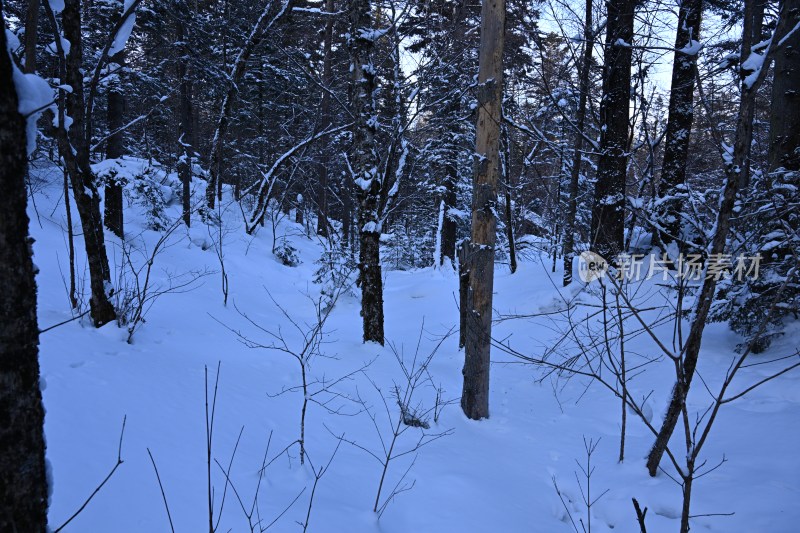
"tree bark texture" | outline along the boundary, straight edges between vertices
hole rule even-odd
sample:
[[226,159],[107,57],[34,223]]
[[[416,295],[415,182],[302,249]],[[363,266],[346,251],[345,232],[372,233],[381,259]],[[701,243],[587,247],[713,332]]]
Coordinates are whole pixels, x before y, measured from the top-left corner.
[[[332,50],[334,17],[328,16],[326,21],[323,48],[323,82],[325,89],[322,94],[320,114],[322,118],[322,130],[327,129],[331,124],[331,97],[329,91],[333,83],[332,68]],[[324,159],[327,154],[323,147],[323,161],[319,163],[317,171],[318,179],[317,218],[317,234],[322,237],[329,237],[328,218],[328,172],[327,165]],[[334,12],[334,0],[326,0],[326,10],[329,14]]]
[[0,0],[0,18],[3,22],[3,30],[0,34],[0,141],[0,272],[0,451],[0,532],[43,533],[47,530],[47,483],[45,465],[45,445],[43,433],[44,412],[39,381],[38,332],[36,313],[36,289],[32,259],[31,241],[28,236],[29,221],[26,213],[27,193],[25,182],[27,159],[25,119],[18,113],[18,100],[12,77],[12,63],[8,53],[3,15],[4,7]]
[[[118,65],[118,71],[109,89],[108,96],[107,124],[110,136],[107,141],[106,154],[107,158],[112,159],[121,158],[124,154],[124,134],[121,130],[124,125],[125,96],[122,86],[121,77],[125,62],[125,53],[123,49],[110,59],[111,65]],[[123,187],[121,181],[110,176],[108,181],[105,185],[104,221],[107,228],[120,238],[124,238],[123,199]]]
[[658,224],[659,239],[664,246],[681,239],[681,206],[686,197],[685,185],[686,179],[686,169],[692,125],[694,117],[694,106],[695,72],[699,50],[700,32],[703,4],[702,0],[685,0],[680,4],[675,43],[676,52],[673,64],[665,144],[661,178],[658,187],[658,207],[656,213]]
[[[191,189],[193,145],[193,130],[191,92],[191,81],[188,75],[188,69],[186,60],[179,60],[177,68],[177,74],[179,86],[179,92],[178,113],[180,126],[179,130],[178,149],[179,154],[177,168],[179,179],[182,185],[182,214],[184,223],[187,227],[191,227]],[[185,43],[186,35],[185,26],[181,18],[176,18],[176,41]],[[188,54],[188,47],[184,46],[183,50],[184,54]]]
[[[771,171],[780,168],[790,171],[800,171],[800,31],[795,31],[786,41],[784,47],[775,55],[775,62],[770,123],[769,167]],[[800,2],[793,0],[794,9],[785,11],[795,25],[800,21]]]
[[623,250],[625,190],[628,156],[629,116],[631,77],[631,50],[634,22],[635,0],[609,0],[608,4],[607,33],[604,54],[603,94],[600,109],[601,127],[600,150],[592,213],[591,236],[594,251],[610,261]]
[[89,151],[89,140],[87,136],[82,64],[81,7],[80,0],[65,0],[62,20],[64,37],[71,43],[70,51],[66,56],[64,78],[72,90],[66,94],[66,113],[72,120],[72,126],[67,133],[62,123],[59,128],[59,150],[68,171],[83,232],[90,278],[90,313],[95,326],[99,327],[115,319],[116,313],[107,293],[111,278],[104,239],[103,223],[100,208],[100,199],[90,164]]
[[481,16],[481,38],[479,56],[478,95],[478,108],[473,188],[472,222],[469,264],[470,265],[468,305],[466,320],[464,379],[461,402],[462,410],[468,418],[476,420],[489,417],[489,382],[491,327],[496,228],[497,188],[500,171],[499,142],[502,113],[501,109],[503,74],[502,62],[505,24],[505,0],[483,0]]
[[384,340],[383,289],[380,259],[380,236],[381,232],[380,201],[384,176],[380,175],[378,158],[375,147],[375,141],[378,124],[375,96],[377,86],[376,71],[371,59],[375,38],[371,23],[371,6],[369,0],[349,0],[350,31],[349,48],[352,74],[351,97],[352,112],[356,119],[353,131],[353,147],[352,162],[358,202],[359,260],[358,265],[359,271],[358,284],[362,293],[363,341],[375,341],[383,346]]
[[25,28],[25,63],[24,68],[26,73],[34,73],[36,70],[36,46],[38,34],[38,27],[40,4],[40,0],[28,0]]
[[438,259],[440,265],[444,264],[444,258],[449,258],[452,264],[455,262],[457,231],[457,221],[451,210],[455,209],[457,198],[456,188],[458,178],[457,174],[458,172],[456,164],[452,163],[447,166],[443,187],[442,200],[444,204],[444,213],[441,231],[441,255]]

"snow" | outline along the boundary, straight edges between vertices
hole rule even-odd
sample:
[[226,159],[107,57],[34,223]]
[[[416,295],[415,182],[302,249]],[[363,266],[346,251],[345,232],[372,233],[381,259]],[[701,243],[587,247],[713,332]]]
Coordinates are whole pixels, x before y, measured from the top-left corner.
[[[55,96],[54,91],[46,81],[37,75],[23,73],[12,60],[13,80],[18,98],[18,109],[21,115],[26,118],[27,149],[28,155],[32,154],[36,147],[37,128],[36,123],[42,112],[54,102]],[[16,35],[6,29],[7,43],[10,49],[19,45]]]
[[744,78],[743,83],[746,88],[751,88],[758,78],[761,70],[763,68],[766,57],[766,52],[763,54],[759,54],[753,51],[743,63],[742,62],[741,68],[743,72],[751,72]]
[[682,48],[676,51],[686,55],[693,56],[697,55],[701,51],[703,47],[702,43],[698,41],[694,40],[690,40],[689,44]]
[[[136,19],[136,13],[134,10],[125,20],[116,35],[108,53],[109,58],[122,51],[125,47],[134,27]],[[135,0],[124,0],[123,13],[127,13],[133,4]]]
[[[298,362],[285,353],[243,346],[230,329],[266,344],[272,341],[240,315],[237,309],[268,330],[281,329],[292,346],[302,339],[275,304],[279,303],[298,324],[314,323],[314,307],[306,296],[318,296],[320,287],[310,282],[323,250],[316,239],[303,237],[302,227],[284,219],[272,234],[269,225],[254,236],[244,234],[240,213],[227,189],[221,210],[225,237],[224,259],[230,285],[229,306],[223,305],[212,229],[193,219],[192,231],[177,230],[153,266],[154,283],[164,283],[169,274],[213,270],[193,289],[160,297],[130,345],[125,342],[126,330],[113,324],[94,330],[85,318],[66,324],[41,335],[41,363],[49,462],[54,480],[49,522],[55,529],[83,503],[116,462],[122,419],[127,416],[119,470],[64,532],[109,531],[120,533],[170,531],[149,451],[155,460],[176,531],[207,530],[204,369],[207,365],[212,386],[221,363],[212,455],[227,469],[242,428],[229,476],[247,506],[252,500],[268,440],[270,460],[258,496],[260,516],[269,524],[300,494],[271,530],[298,531],[307,511],[314,475],[336,450],[338,434],[372,451],[381,451],[381,441],[366,413],[336,416],[311,403],[307,414],[306,443],[310,460],[300,466],[297,447],[278,453],[297,439],[302,392],[276,394],[299,384]],[[638,532],[631,497],[647,508],[648,533],[677,532],[681,489],[663,473],[652,479],[646,474],[643,459],[653,438],[634,415],[629,416],[626,462],[617,463],[620,402],[606,391],[577,378],[562,382],[495,350],[491,375],[491,418],[478,422],[466,420],[457,403],[445,407],[430,431],[453,433],[393,462],[388,469],[385,497],[413,462],[407,478],[414,488],[397,496],[379,520],[371,510],[381,473],[380,463],[358,447],[343,442],[315,490],[308,531],[349,533],[574,531],[552,483],[555,478],[575,521],[586,516],[575,474],[585,459],[584,438],[600,442],[593,458],[592,494],[607,492],[591,509],[594,532]],[[799,516],[800,376],[791,373],[723,408],[703,454],[711,465],[726,456],[727,462],[695,483],[692,510],[697,515],[735,512],[735,516],[697,516],[691,528],[710,532],[795,531]],[[388,342],[395,343],[409,365],[424,321],[420,353],[427,356],[441,337],[459,323],[454,297],[459,278],[451,269],[384,270],[387,347],[362,343],[359,295],[343,294],[329,318],[323,352],[309,367],[313,378],[333,380],[373,363],[335,386],[338,394],[363,395],[382,429],[388,420],[383,402],[371,382],[386,393],[405,378]],[[41,329],[70,318],[62,274],[66,269],[65,218],[58,168],[38,166],[34,178],[49,181],[37,198],[40,225],[31,206]],[[563,309],[565,299],[592,302],[592,287],[576,284],[561,290],[561,272],[550,273],[549,260],[521,261],[516,275],[496,268],[494,307],[498,315]],[[498,321],[494,334],[526,353],[541,353],[556,341],[551,317]],[[698,370],[713,391],[728,367],[738,339],[724,324],[708,324]],[[459,398],[463,357],[455,334],[445,340],[427,369],[446,400]],[[660,418],[672,385],[672,362],[663,360],[630,382],[635,398],[647,397],[647,417]],[[126,242],[140,250],[151,250],[161,234],[144,229],[146,218],[140,207],[126,203]],[[218,531],[250,531],[240,506],[229,486]],[[303,262],[295,268],[283,266],[271,253],[273,237],[290,240]],[[212,463],[215,508],[218,512],[226,480],[219,467]],[[120,242],[106,232],[114,281],[121,261]],[[626,344],[631,354],[653,352],[647,335],[635,335]],[[655,281],[642,285],[642,303],[664,301]],[[399,450],[412,448],[423,430],[411,427],[398,441]],[[429,406],[437,392],[427,383],[415,397]],[[772,365],[757,365],[746,370],[751,380],[768,374]],[[800,332],[795,327],[771,349],[787,348]],[[705,407],[707,396],[699,390],[689,400],[694,411]],[[335,397],[329,407],[353,411],[353,403]],[[77,273],[85,272],[85,259],[78,245]],[[658,326],[657,333],[671,339],[672,324]],[[170,206],[167,215],[177,220],[180,207]],[[396,417],[397,405],[389,398],[387,411]],[[204,247],[192,242],[204,233]]]

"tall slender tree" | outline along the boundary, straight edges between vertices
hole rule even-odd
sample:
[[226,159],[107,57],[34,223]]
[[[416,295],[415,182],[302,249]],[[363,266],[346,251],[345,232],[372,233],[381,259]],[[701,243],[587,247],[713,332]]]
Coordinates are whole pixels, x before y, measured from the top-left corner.
[[583,154],[584,134],[588,96],[590,87],[589,78],[594,42],[594,33],[592,29],[593,0],[586,0],[585,7],[583,52],[581,58],[579,69],[579,99],[576,117],[576,125],[577,131],[574,142],[568,194],[568,201],[565,225],[565,234],[563,264],[563,285],[568,286],[572,280],[573,261],[575,253],[575,238],[578,203],[579,181]]
[[489,382],[494,266],[496,231],[497,188],[501,165],[499,149],[502,116],[503,50],[505,31],[505,0],[483,0],[481,15],[481,41],[479,55],[478,94],[478,107],[473,192],[471,243],[469,253],[469,291],[467,301],[468,305],[466,322],[464,378],[461,407],[467,417],[476,420],[489,417]]
[[186,227],[191,227],[191,190],[193,147],[194,134],[192,116],[192,82],[189,76],[188,57],[190,48],[188,43],[188,39],[185,22],[181,17],[182,13],[175,18],[175,34],[177,43],[182,56],[177,62],[176,71],[179,88],[177,111],[179,125],[178,152],[178,162],[177,167],[179,179],[182,185],[182,216]]
[[[110,159],[121,158],[125,154],[123,126],[124,122],[125,95],[122,80],[125,62],[125,52],[123,48],[110,59],[110,68],[116,72],[108,90],[107,122],[109,133],[106,148],[106,156]],[[123,239],[124,233],[123,200],[123,184],[114,176],[109,176],[105,186],[104,211],[104,225],[117,236]]]
[[[774,75],[772,89],[768,164],[771,171],[781,168],[791,172],[800,172],[800,31],[796,30],[786,38],[782,48],[775,54]],[[794,4],[793,10],[785,9],[785,14],[800,23],[800,2],[783,0],[786,5]]]
[[[321,129],[326,129],[332,124],[331,103],[331,94],[333,83],[332,55],[334,17],[330,14],[326,19],[323,44],[323,66],[322,81],[324,88],[321,99],[320,112],[322,122]],[[322,237],[328,237],[329,233],[328,208],[328,176],[329,172],[327,162],[319,162],[317,169],[318,185],[317,208],[317,234]],[[326,0],[326,12],[333,14],[335,6],[334,0]]]
[[686,0],[680,3],[675,42],[675,55],[673,63],[667,127],[665,137],[665,147],[661,177],[658,187],[656,216],[658,226],[656,233],[662,245],[667,245],[676,240],[681,240],[681,207],[686,195],[684,190],[691,131],[694,118],[694,98],[697,58],[700,51],[700,32],[703,4],[702,0]]
[[27,195],[25,180],[27,161],[25,120],[18,110],[18,96],[13,80],[13,66],[8,53],[3,2],[0,0],[0,19],[2,26],[0,33],[0,192],[0,314],[0,451],[0,531],[40,533],[47,531],[48,491],[45,464],[45,445],[43,432],[44,412],[41,395],[38,350],[39,337],[36,313],[36,289],[31,244],[28,234],[29,221],[26,213]]
[[39,16],[40,6],[40,0],[28,0],[25,28],[25,73],[32,73],[36,71],[36,58],[37,60],[36,48],[38,33]]
[[352,112],[356,120],[353,129],[353,145],[351,165],[358,198],[359,268],[358,284],[362,293],[363,340],[384,343],[383,283],[380,259],[380,236],[382,229],[382,218],[380,214],[381,192],[385,185],[375,144],[378,125],[376,101],[377,79],[372,57],[375,41],[379,33],[372,28],[371,6],[369,0],[349,0],[350,31],[349,46],[352,76],[351,95]]
[[[72,90],[66,91],[62,90],[57,132],[59,151],[69,176],[82,227],[90,278],[90,302],[91,316],[95,325],[99,327],[115,319],[116,312],[109,299],[108,289],[112,283],[105,244],[102,219],[100,209],[100,197],[90,163],[91,110],[87,106],[84,87],[83,50],[80,0],[65,0],[62,14],[63,36],[71,45],[68,50],[64,50],[60,37],[56,39],[60,60],[60,76]],[[55,25],[55,17],[50,4],[46,3],[46,8],[51,16],[51,22]],[[68,130],[65,124],[68,116],[71,124]]]
[[607,4],[607,32],[604,50],[603,92],[600,109],[601,130],[600,149],[593,205],[590,241],[595,251],[608,260],[612,259],[623,250],[625,202],[625,188],[628,163],[629,114],[630,103],[632,44],[636,0],[610,0]]

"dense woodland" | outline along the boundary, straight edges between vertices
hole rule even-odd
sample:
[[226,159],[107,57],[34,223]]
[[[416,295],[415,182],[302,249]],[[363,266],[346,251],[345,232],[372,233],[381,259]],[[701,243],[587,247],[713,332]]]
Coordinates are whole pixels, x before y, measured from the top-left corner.
[[[1,0],[4,32],[0,37],[0,361],[0,532],[48,531],[42,400],[38,383],[36,293],[26,211],[38,195],[37,168],[58,167],[67,197],[69,259],[63,267],[73,313],[99,328],[111,322],[128,329],[130,343],[152,301],[125,297],[109,257],[109,239],[126,242],[131,210],[146,209],[148,229],[167,236],[186,227],[219,236],[209,253],[218,253],[226,306],[229,292],[222,242],[226,217],[235,212],[248,236],[272,230],[272,252],[285,266],[294,266],[297,251],[291,239],[276,237],[275,225],[291,220],[323,248],[314,279],[328,299],[319,306],[320,330],[348,279],[359,300],[364,342],[385,345],[384,288],[386,270],[446,269],[457,272],[464,368],[461,410],[470,420],[490,417],[490,352],[504,351],[552,372],[597,380],[622,402],[624,447],[625,415],[645,419],[640,401],[627,391],[624,353],[608,347],[627,338],[621,324],[644,331],[675,374],[663,421],[645,420],[654,443],[646,462],[651,477],[669,467],[683,489],[679,531],[689,532],[692,483],[703,471],[700,452],[726,396],[729,381],[698,421],[687,410],[686,399],[693,381],[707,324],[726,322],[741,340],[729,377],[784,337],[800,306],[800,0],[609,0],[605,2],[562,0],[250,0]],[[540,257],[565,288],[580,285],[578,255],[590,250],[601,256],[612,273],[623,272],[633,256],[661,262],[670,273],[671,315],[680,330],[677,343],[660,340],[622,277],[605,277],[602,298],[607,363],[594,366],[580,357],[603,342],[587,336],[574,354],[537,356],[492,335],[495,272],[516,270],[520,262]],[[752,388],[766,386],[798,365],[796,352],[771,356],[780,366]],[[755,276],[732,276],[739,258],[761,257]],[[706,274],[691,280],[681,274],[688,257]],[[87,272],[76,272],[75,249],[87,257]],[[405,422],[423,424],[398,401]],[[183,216],[174,221],[165,213],[177,204]],[[637,502],[638,526],[647,530]]]

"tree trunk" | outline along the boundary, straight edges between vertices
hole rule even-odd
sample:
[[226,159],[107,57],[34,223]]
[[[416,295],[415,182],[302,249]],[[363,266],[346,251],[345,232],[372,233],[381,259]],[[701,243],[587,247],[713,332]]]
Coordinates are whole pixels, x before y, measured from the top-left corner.
[[460,320],[459,327],[459,348],[463,348],[466,342],[467,328],[467,314],[470,307],[469,298],[470,252],[471,249],[469,239],[465,239],[459,243],[457,250],[459,262],[458,261],[459,277],[459,316]]
[[25,63],[24,67],[26,73],[34,73],[36,70],[36,48],[38,29],[38,24],[40,4],[40,0],[28,0],[25,28]]
[[592,16],[593,0],[586,0],[585,11],[584,36],[584,49],[579,74],[579,84],[580,90],[576,121],[577,130],[573,150],[573,156],[570,177],[569,198],[565,224],[565,235],[563,263],[563,286],[568,286],[572,280],[573,260],[575,253],[575,240],[577,209],[577,199],[579,192],[579,181],[582,157],[586,111],[589,89],[589,78],[593,46]]
[[[740,68],[741,94],[733,151],[725,169],[726,178],[715,226],[716,230],[709,251],[709,257],[718,256],[724,252],[740,187],[743,182],[741,178],[752,140],[753,125],[752,120],[756,94],[769,69],[768,57],[756,79],[747,80],[751,72]],[[651,476],[655,476],[672,434],[677,424],[696,369],[704,329],[714,296],[717,282],[716,276],[707,276],[697,297],[693,321],[683,351],[682,364],[676,364],[677,376],[666,415],[647,460],[647,467]],[[798,9],[790,10],[789,3],[797,4],[797,0],[787,0],[782,5],[780,21],[771,42],[778,44],[786,33],[798,23]],[[745,22],[741,50],[749,52],[756,43],[754,34]],[[753,19],[753,13],[758,11],[757,0],[746,0],[745,5],[745,21]]]
[[[784,48],[778,51],[775,57],[774,77],[772,91],[770,125],[769,170],[773,171],[780,168],[790,171],[800,171],[800,31],[795,31],[786,41]],[[794,22],[800,17],[800,8],[795,8]]]
[[[328,16],[326,21],[324,38],[323,77],[322,81],[325,89],[322,94],[321,104],[322,130],[327,129],[331,124],[330,99],[330,92],[333,80],[332,71],[332,49],[334,16]],[[323,159],[318,165],[317,171],[318,175],[317,220],[317,234],[322,237],[329,237],[328,220],[328,186],[327,151],[323,148],[321,152]],[[334,0],[326,0],[326,10],[329,14],[334,12]]]
[[500,134],[503,73],[502,63],[505,23],[505,0],[483,0],[481,18],[481,38],[479,56],[478,95],[478,108],[473,193],[470,269],[469,306],[466,319],[464,381],[461,402],[462,409],[468,418],[475,420],[489,417],[489,375],[493,284],[496,231],[497,184],[500,172],[499,139]]
[[694,106],[695,72],[699,47],[702,7],[702,0],[685,0],[680,5],[678,23],[675,42],[675,58],[673,64],[667,127],[665,137],[665,146],[661,178],[658,187],[659,206],[656,215],[660,227],[657,229],[660,242],[664,245],[668,245],[676,240],[681,241],[681,207],[686,195],[684,187],[686,179],[686,168],[691,130],[694,117]]
[[0,226],[0,451],[0,531],[42,533],[47,531],[48,491],[45,464],[45,445],[43,432],[44,412],[41,395],[38,355],[38,330],[36,312],[36,289],[28,229],[29,220],[26,213],[27,193],[25,183],[27,160],[25,119],[18,113],[18,100],[12,77],[12,64],[7,49],[3,4],[0,0],[0,18],[3,22],[0,34],[0,150]]
[[[177,68],[177,74],[179,86],[179,107],[178,112],[180,126],[178,144],[179,157],[177,167],[179,178],[182,184],[182,214],[184,222],[187,227],[191,227],[191,190],[193,146],[191,88],[191,82],[188,76],[187,61],[179,60]],[[176,23],[176,41],[183,43],[186,39],[184,22],[178,17]],[[188,53],[188,47],[183,46],[184,53]]]
[[[751,42],[754,46],[762,40],[763,28],[763,22],[766,4],[766,0],[756,0],[751,13],[745,15],[745,19],[743,25],[743,31],[747,33]],[[750,184],[751,165],[750,156],[751,146],[747,145],[742,167],[742,171],[738,173],[739,178],[739,190],[744,191]],[[745,123],[750,124],[750,130],[754,127],[755,105],[752,105],[748,111],[748,115],[745,120]],[[741,61],[747,60],[744,52]]]
[[[112,159],[121,158],[124,154],[124,135],[121,129],[125,125],[123,120],[125,101],[121,77],[125,62],[125,53],[123,49],[110,59],[110,66],[119,65],[116,79],[112,82],[108,95],[107,125],[110,135],[107,142],[106,153],[107,158]],[[124,238],[123,211],[123,189],[121,181],[110,176],[108,181],[105,185],[105,206],[104,221],[107,228],[120,238]]]
[[458,172],[455,163],[447,166],[447,174],[444,181],[444,191],[441,199],[444,205],[444,209],[441,232],[441,256],[437,259],[440,265],[444,264],[444,259],[448,257],[453,265],[455,262],[457,227],[457,221],[455,216],[450,211],[456,207],[455,205],[457,200],[456,187],[458,176]]
[[[513,222],[512,197],[511,192],[513,188],[510,182],[510,176],[506,173],[505,180],[505,213],[507,237],[509,244],[509,264],[511,273],[515,273],[517,268],[517,263],[515,243],[514,239]],[[506,171],[508,174],[508,167],[506,167]]]
[[591,240],[594,252],[611,261],[623,250],[624,226],[625,188],[628,156],[627,149],[629,130],[629,115],[631,76],[631,43],[633,36],[635,0],[609,0],[608,4],[607,33],[604,54],[603,94],[600,112],[601,126],[600,152],[592,213]]
[[63,77],[72,89],[66,96],[66,113],[73,121],[69,131],[65,131],[62,121],[59,126],[58,131],[60,153],[69,174],[77,208],[82,227],[89,270],[91,291],[90,302],[91,316],[96,328],[116,319],[116,312],[108,297],[107,291],[111,284],[111,279],[104,238],[103,224],[100,209],[100,199],[90,164],[89,153],[89,140],[87,136],[82,64],[81,5],[80,0],[65,0],[62,18],[64,37],[71,43],[70,52],[66,56]]
[[377,84],[375,68],[372,63],[372,51],[374,47],[374,33],[371,26],[371,8],[369,0],[350,0],[349,9],[351,27],[349,44],[352,78],[351,94],[353,114],[356,118],[353,133],[353,167],[358,203],[358,227],[360,243],[358,284],[362,293],[363,340],[384,344],[383,288],[380,258],[380,238],[382,222],[380,215],[380,202],[383,176],[379,175],[377,155],[375,149],[375,137],[378,123],[375,102]]

